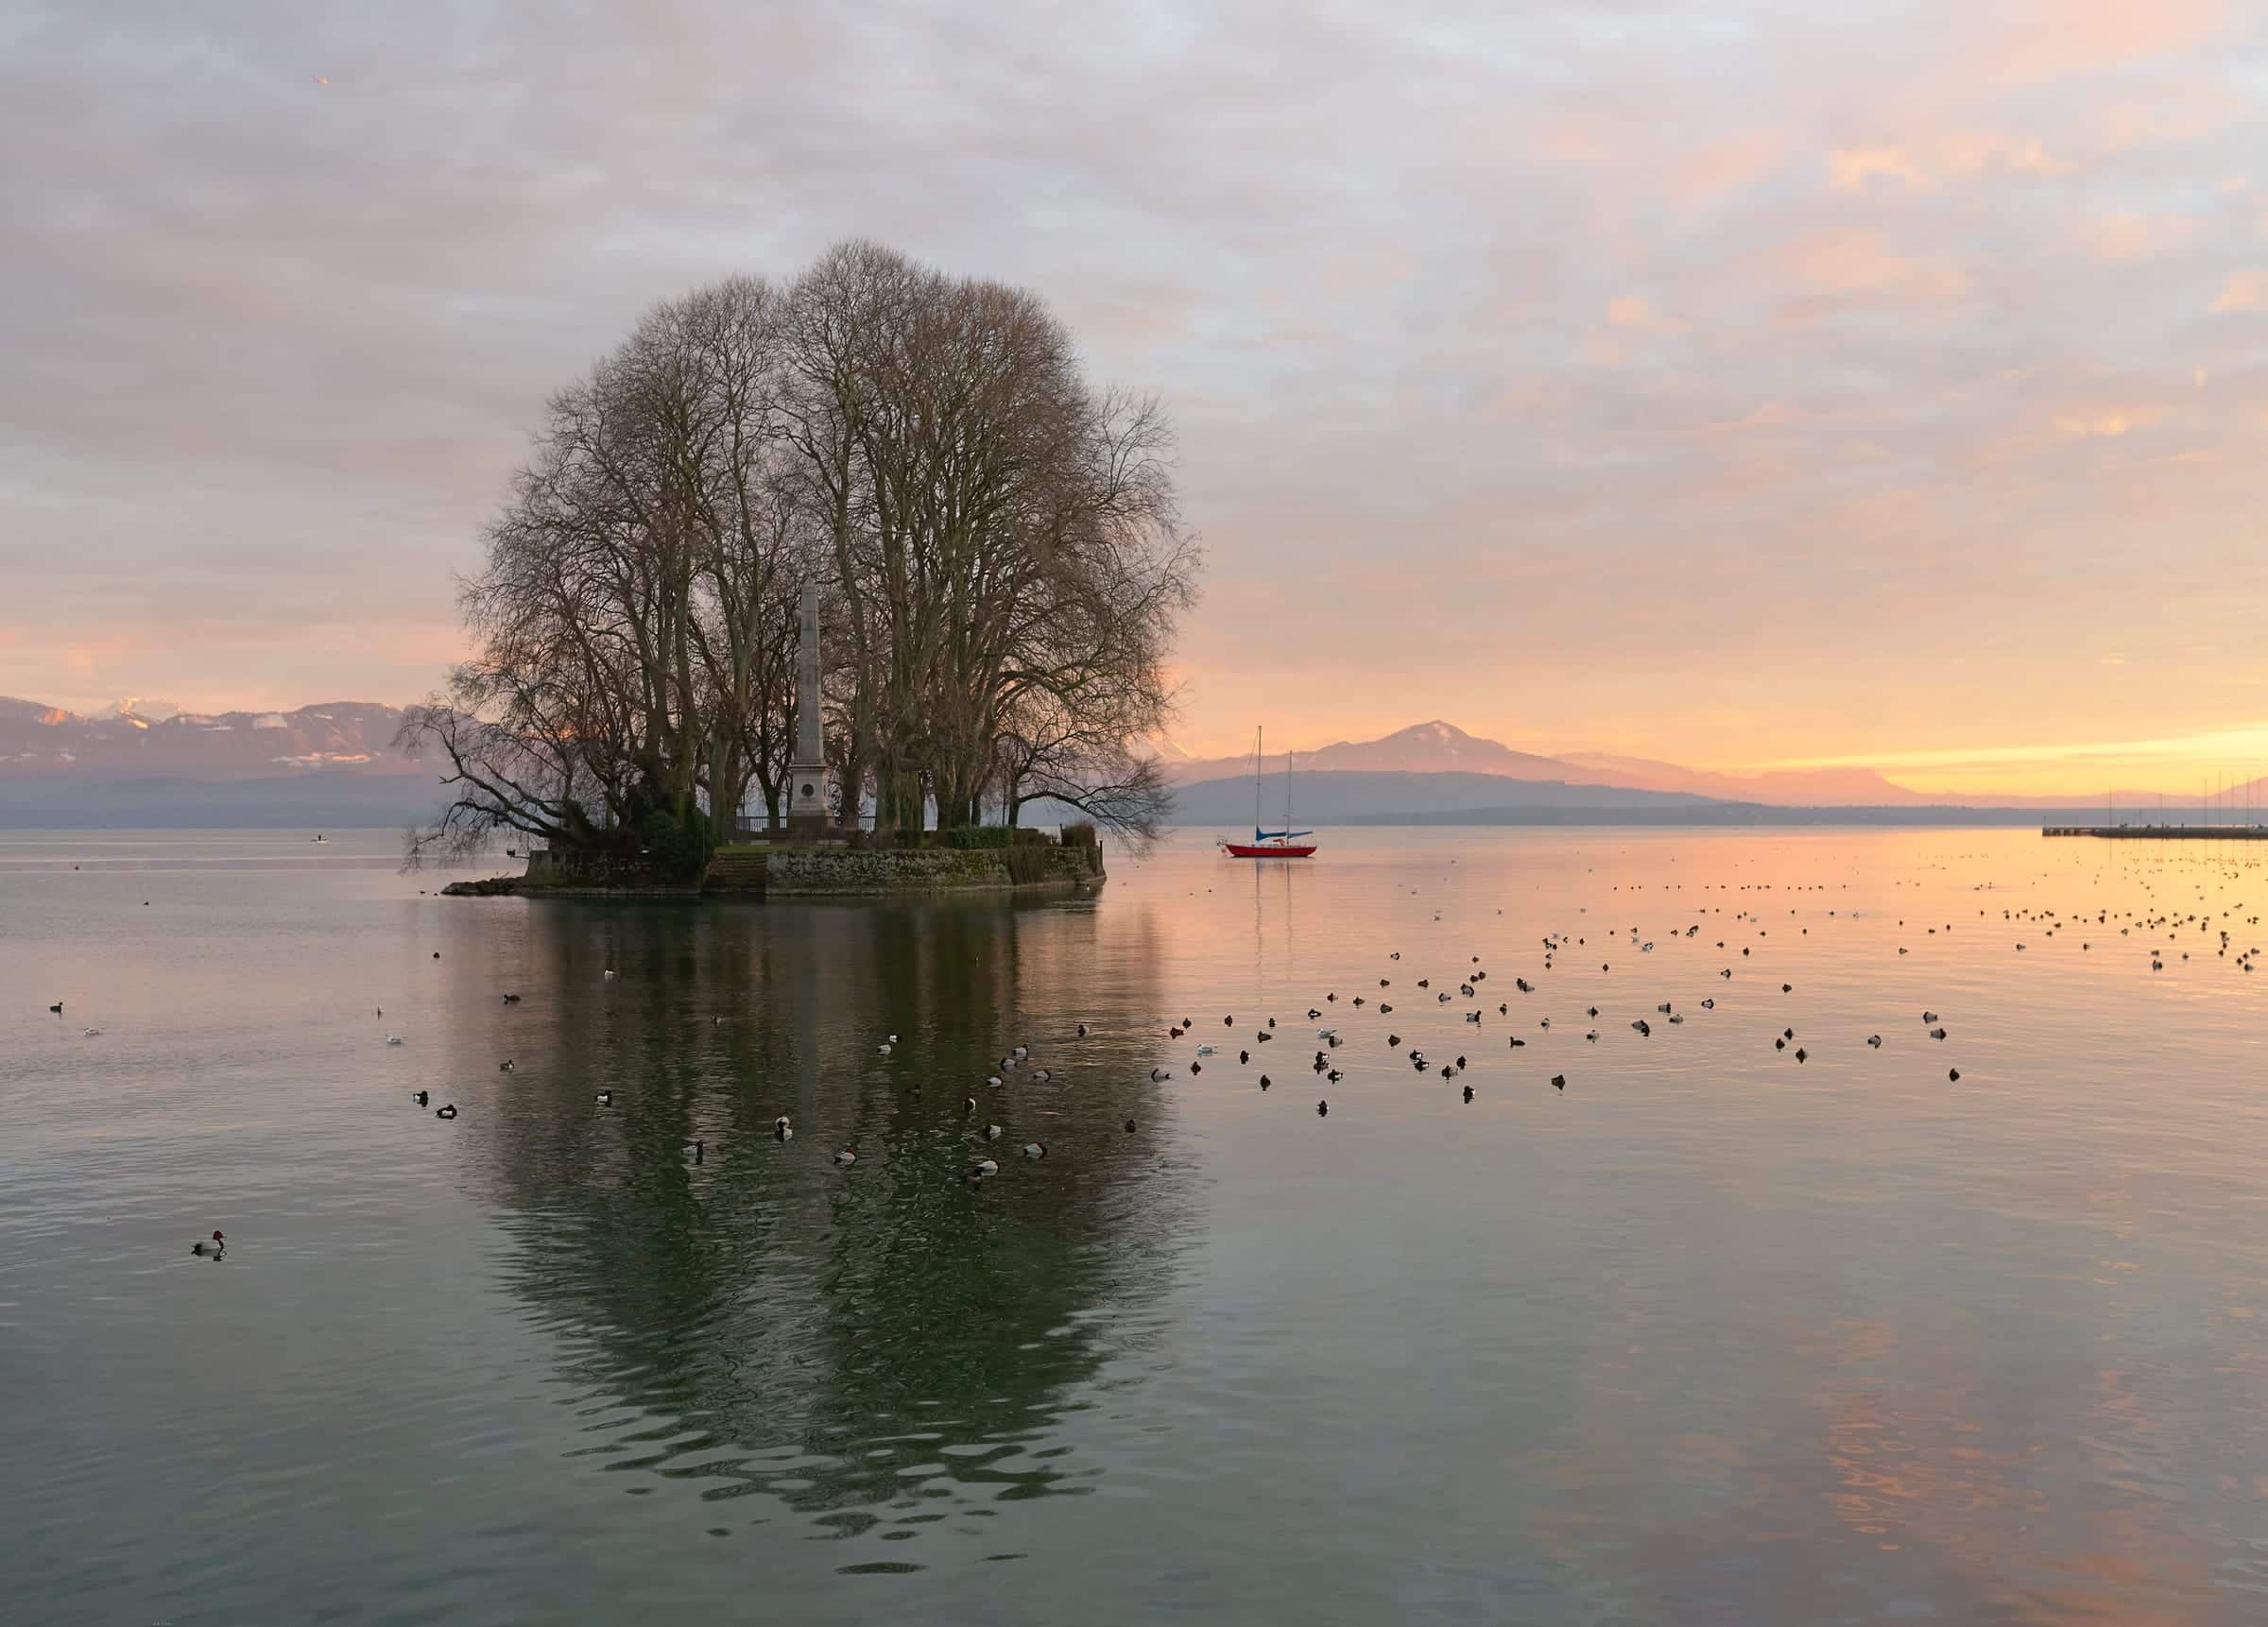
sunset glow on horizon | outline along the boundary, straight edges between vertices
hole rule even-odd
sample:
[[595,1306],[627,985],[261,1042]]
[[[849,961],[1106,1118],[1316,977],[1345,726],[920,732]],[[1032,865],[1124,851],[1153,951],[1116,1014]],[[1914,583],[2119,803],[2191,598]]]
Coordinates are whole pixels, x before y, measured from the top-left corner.
[[[1203,758],[1374,738],[1434,717],[1526,752],[1627,755],[1732,774],[1847,768],[1943,796],[2195,796],[2268,771],[2268,32],[2258,9],[2215,1],[1916,7],[1887,15],[1625,2],[1530,11],[1460,3],[1320,17],[1210,7],[1121,9],[1071,30],[1022,3],[957,16],[909,6],[771,19],[696,4],[662,25],[630,10],[533,34],[507,9],[475,5],[368,17],[268,3],[212,16],[148,7],[131,30],[60,8],[36,12],[12,35],[0,87],[46,138],[0,157],[13,226],[0,479],[0,694],[92,711],[136,693],[206,711],[420,698],[465,651],[450,573],[471,568],[544,403],[659,300],[736,270],[785,276],[837,238],[870,235],[947,269],[1029,285],[1069,324],[1094,377],[1158,393],[1177,425],[1182,515],[1208,548],[1202,602],[1180,632],[1178,748]],[[953,96],[900,94],[916,75]]]

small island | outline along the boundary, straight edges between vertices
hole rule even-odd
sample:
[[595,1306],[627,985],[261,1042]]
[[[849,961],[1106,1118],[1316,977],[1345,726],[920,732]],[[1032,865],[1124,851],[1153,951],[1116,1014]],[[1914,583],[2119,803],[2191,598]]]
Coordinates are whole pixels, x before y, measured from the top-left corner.
[[1103,882],[1102,839],[1138,848],[1155,838],[1170,800],[1151,743],[1174,711],[1168,663],[1177,619],[1194,602],[1201,553],[1180,525],[1170,466],[1172,429],[1156,400],[1086,381],[1069,331],[1029,290],[947,275],[872,243],[849,242],[786,283],[739,276],[652,308],[623,345],[553,400],[461,598],[472,656],[404,721],[399,745],[438,763],[448,801],[407,839],[407,863],[474,858],[497,836],[524,838],[525,873],[445,887],[446,893],[851,896],[1004,888],[1091,891]]

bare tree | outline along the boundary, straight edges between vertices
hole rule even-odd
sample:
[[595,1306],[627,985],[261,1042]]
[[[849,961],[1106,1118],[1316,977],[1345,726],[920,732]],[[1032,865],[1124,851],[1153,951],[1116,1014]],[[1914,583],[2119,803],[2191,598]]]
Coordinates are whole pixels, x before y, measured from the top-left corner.
[[1089,387],[1066,331],[1033,294],[994,283],[953,279],[873,244],[835,248],[786,289],[739,276],[655,307],[586,379],[558,395],[462,601],[477,651],[404,727],[404,744],[439,754],[455,799],[413,844],[413,856],[502,828],[571,848],[633,847],[662,814],[687,828],[702,801],[722,819],[757,789],[776,814],[796,722],[797,590],[820,580],[835,635],[822,654],[831,715],[824,722],[850,821],[870,781],[879,826],[919,829],[932,800],[941,824],[971,823],[988,802],[1013,812],[1038,795],[1061,795],[1136,840],[1156,830],[1161,796],[1136,745],[1172,709],[1163,673],[1176,620],[1192,600],[1199,554],[1179,528],[1169,468],[1171,433],[1156,402]]

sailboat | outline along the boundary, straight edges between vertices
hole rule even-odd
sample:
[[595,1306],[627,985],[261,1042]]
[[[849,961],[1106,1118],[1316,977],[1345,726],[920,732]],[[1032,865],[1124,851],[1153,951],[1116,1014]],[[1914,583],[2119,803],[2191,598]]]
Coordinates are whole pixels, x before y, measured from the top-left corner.
[[1228,856],[1243,859],[1280,858],[1306,858],[1314,855],[1317,847],[1297,840],[1314,832],[1291,829],[1292,754],[1287,751],[1285,829],[1268,832],[1260,823],[1262,766],[1263,731],[1256,730],[1255,763],[1255,823],[1253,840],[1250,844],[1226,842],[1221,845]]

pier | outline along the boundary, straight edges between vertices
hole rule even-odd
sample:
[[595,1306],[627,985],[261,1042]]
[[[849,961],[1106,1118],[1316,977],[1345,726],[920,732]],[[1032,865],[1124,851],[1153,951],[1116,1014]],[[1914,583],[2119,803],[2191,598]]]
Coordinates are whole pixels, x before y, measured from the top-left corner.
[[2109,825],[2052,825],[2041,828],[2044,837],[2096,837],[2113,839],[2198,840],[2268,840],[2268,825],[2162,824],[2121,824]]

